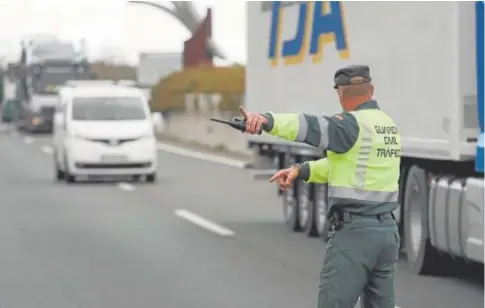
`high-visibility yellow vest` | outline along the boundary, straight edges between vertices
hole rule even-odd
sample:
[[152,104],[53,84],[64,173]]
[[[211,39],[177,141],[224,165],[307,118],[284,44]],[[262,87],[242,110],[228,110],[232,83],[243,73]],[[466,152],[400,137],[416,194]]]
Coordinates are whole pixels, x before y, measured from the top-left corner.
[[[349,211],[372,215],[390,212],[398,206],[398,199],[401,143],[399,131],[391,118],[379,109],[373,108],[371,109],[362,109],[350,112],[355,118],[359,127],[358,137],[352,148],[344,153],[337,153],[327,149],[327,158],[315,161],[308,162],[310,169],[310,177],[307,182],[328,184],[328,194],[329,212],[334,205]],[[325,129],[328,125],[326,118],[312,119],[320,123],[310,128],[305,114],[271,114],[275,122],[269,134],[281,137],[291,141],[304,142],[310,129],[322,129],[321,136],[329,136]],[[329,141],[323,138],[323,146]]]
[[377,109],[366,109],[350,112],[355,116],[360,128],[358,139],[350,150],[341,154],[327,151],[328,165],[328,200],[329,206],[348,206],[356,212],[363,212],[370,214],[386,212],[397,207],[399,186],[401,141],[399,132],[393,120],[385,113]]

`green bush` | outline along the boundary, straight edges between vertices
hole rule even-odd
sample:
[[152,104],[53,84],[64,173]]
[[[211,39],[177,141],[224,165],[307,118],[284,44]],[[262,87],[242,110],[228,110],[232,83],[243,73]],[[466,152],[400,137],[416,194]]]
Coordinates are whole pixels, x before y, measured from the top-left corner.
[[245,67],[237,65],[230,67],[214,67],[202,66],[195,68],[189,68],[175,72],[160,80],[158,84],[153,87],[151,91],[152,99],[152,109],[157,111],[178,110],[182,110],[185,108],[184,101],[184,93],[198,93],[211,94],[218,93],[222,95],[222,99],[218,107],[222,110],[235,111],[242,104],[242,100],[245,90]]

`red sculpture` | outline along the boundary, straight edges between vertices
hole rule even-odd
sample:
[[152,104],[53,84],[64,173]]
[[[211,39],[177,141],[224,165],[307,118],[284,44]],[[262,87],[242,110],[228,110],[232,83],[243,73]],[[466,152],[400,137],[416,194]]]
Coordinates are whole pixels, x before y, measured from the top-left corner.
[[199,25],[192,37],[184,42],[183,63],[184,68],[194,67],[202,65],[209,66],[213,66],[213,59],[212,55],[208,52],[207,48],[207,44],[212,34],[212,13],[211,8],[208,8],[206,16],[202,22]]

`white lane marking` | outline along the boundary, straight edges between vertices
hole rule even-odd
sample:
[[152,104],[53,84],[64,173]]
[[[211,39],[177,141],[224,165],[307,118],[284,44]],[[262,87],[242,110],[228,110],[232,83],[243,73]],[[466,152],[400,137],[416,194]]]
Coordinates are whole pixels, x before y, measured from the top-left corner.
[[0,124],[0,132],[6,132],[10,131],[10,126],[7,124]]
[[135,190],[135,186],[131,184],[122,182],[120,183],[118,183],[118,188],[125,191],[133,191]]
[[[360,296],[355,306],[355,308],[360,308],[361,306],[361,299]],[[396,308],[400,308],[402,307],[396,306],[394,307]]]
[[204,153],[170,145],[158,142],[157,147],[158,150],[170,153],[202,160],[226,165],[238,168],[245,168],[247,162],[239,160],[229,158],[217,155],[209,154]]
[[484,241],[481,239],[473,237],[471,237],[467,239],[467,243],[470,244],[478,246],[482,246],[484,245]]
[[235,232],[215,223],[204,218],[190,211],[183,209],[179,209],[174,211],[175,215],[192,223],[198,226],[216,234],[220,236],[227,237],[234,236]]
[[47,154],[52,154],[53,152],[53,148],[49,146],[45,145],[44,144],[41,148],[42,151]]
[[33,139],[30,137],[24,137],[24,143],[28,144],[32,144],[33,143]]

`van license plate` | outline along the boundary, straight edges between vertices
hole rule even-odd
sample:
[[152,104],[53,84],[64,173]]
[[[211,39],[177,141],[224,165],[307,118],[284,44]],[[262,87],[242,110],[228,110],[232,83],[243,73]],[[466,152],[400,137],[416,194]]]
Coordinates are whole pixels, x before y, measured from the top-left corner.
[[101,158],[102,162],[109,163],[116,163],[125,162],[127,159],[128,158],[124,155],[103,155]]

